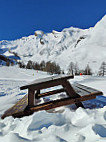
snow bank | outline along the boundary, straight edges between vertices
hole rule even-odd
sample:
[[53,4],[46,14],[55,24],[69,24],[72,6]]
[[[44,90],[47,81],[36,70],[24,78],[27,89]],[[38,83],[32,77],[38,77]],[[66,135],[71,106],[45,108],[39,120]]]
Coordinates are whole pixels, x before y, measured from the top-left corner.
[[71,111],[68,109],[64,109],[66,110],[62,113],[48,113],[44,111],[38,112],[30,116],[21,118],[19,119],[14,119],[11,117],[9,117],[3,120],[0,120],[0,141],[9,142],[13,142],[15,139],[15,142],[19,142],[20,141],[25,142],[29,141],[38,142],[65,142],[97,142],[95,141],[105,142],[106,138],[106,107],[103,108],[94,110],[85,110],[81,108],[80,108],[75,111]]

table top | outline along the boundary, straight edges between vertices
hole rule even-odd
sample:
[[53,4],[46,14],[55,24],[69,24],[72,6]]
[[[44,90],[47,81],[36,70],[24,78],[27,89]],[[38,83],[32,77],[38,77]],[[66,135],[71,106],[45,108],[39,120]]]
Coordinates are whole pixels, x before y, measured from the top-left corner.
[[21,87],[20,88],[21,90],[26,89],[30,88],[29,87],[38,85],[48,82],[49,83],[53,81],[57,81],[58,80],[59,81],[60,79],[60,81],[74,78],[74,76],[72,75],[57,75],[53,76],[45,78],[35,80],[32,82],[28,84]]

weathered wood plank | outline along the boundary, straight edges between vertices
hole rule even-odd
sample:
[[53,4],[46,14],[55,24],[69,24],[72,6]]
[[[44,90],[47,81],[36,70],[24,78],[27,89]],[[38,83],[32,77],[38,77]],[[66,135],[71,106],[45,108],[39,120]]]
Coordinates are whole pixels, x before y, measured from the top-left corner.
[[71,97],[72,98],[79,97],[79,96],[75,91],[69,82],[70,81],[64,80],[62,83],[63,88],[66,90],[67,95]]
[[55,76],[41,79],[36,80],[32,82],[27,85],[20,87],[21,90],[26,89],[30,87],[31,89],[31,87],[35,89],[36,90],[37,89],[41,90],[39,89],[42,89],[54,86],[60,85],[63,80],[65,80],[70,79],[75,77],[71,75],[57,75],[59,76]]
[[[83,84],[75,83],[73,84],[73,86],[76,86],[77,88],[82,89],[84,91],[88,92],[88,93],[92,93],[92,92],[101,92],[93,88],[81,84]],[[102,93],[102,92],[101,93]]]
[[38,105],[29,109],[32,113],[33,112],[41,110],[47,110],[62,106],[69,105],[81,102],[82,101],[93,99],[97,96],[94,94],[90,95],[88,95],[77,98],[68,98],[60,99],[48,102]]
[[25,95],[22,99],[18,101],[15,105],[6,111],[2,117],[2,119],[8,116],[12,116],[16,114],[20,114],[23,113],[26,108],[28,104],[28,95]]
[[[69,81],[65,80],[66,81],[62,82],[62,84],[67,93],[67,95],[68,95],[72,98],[78,98],[79,96],[79,94],[77,94],[71,85]],[[80,102],[76,103],[75,103],[77,107],[81,107],[84,108],[83,104]]]
[[89,91],[83,90],[80,88],[79,88],[73,84],[72,85],[72,86],[76,93],[80,95],[81,96],[87,95],[91,93],[87,92]]
[[35,90],[31,88],[29,88],[28,91],[28,106],[30,106],[31,107],[35,105]]
[[49,96],[55,94],[63,92],[64,92],[66,91],[62,88],[60,89],[59,89],[47,92],[40,94],[38,94],[38,98]]

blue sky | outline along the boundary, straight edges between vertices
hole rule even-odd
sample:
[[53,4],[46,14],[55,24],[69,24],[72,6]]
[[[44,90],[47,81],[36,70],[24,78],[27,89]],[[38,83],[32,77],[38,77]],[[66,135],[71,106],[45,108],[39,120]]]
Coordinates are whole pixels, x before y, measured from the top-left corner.
[[63,29],[67,27],[71,27],[71,26],[85,29],[94,26],[106,13],[106,0],[0,0],[0,19],[1,17],[0,24],[0,40],[12,40],[16,39],[33,34],[34,34],[34,31],[38,30],[42,30],[45,32],[50,32],[53,30],[61,31]]

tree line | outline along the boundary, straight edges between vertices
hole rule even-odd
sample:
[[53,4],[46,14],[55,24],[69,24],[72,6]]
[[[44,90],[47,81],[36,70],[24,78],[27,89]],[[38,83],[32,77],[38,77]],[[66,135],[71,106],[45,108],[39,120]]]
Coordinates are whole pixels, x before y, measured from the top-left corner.
[[[18,63],[20,68],[24,68],[29,69],[39,70],[47,72],[50,74],[62,74],[60,73],[64,74],[64,72],[65,71],[61,70],[61,68],[57,63],[48,61],[49,62],[42,61],[41,63],[30,61],[32,60],[29,60],[26,65],[22,62],[20,62]],[[68,67],[68,74],[71,74],[80,75],[81,72],[83,75],[92,75],[92,72],[90,67],[89,66],[88,64],[84,70],[80,70],[77,63],[75,64],[72,62],[71,61]]]
[[18,63],[20,68],[24,68],[29,69],[39,70],[47,72],[50,74],[59,74],[64,72],[62,71],[61,70],[61,69],[59,65],[57,63],[48,61],[48,62],[43,61],[40,63],[31,61],[30,59],[27,64],[26,66],[23,62],[20,62]]
[[79,63],[76,63],[70,62],[68,69],[68,74],[81,75],[79,74],[88,75],[92,75],[92,71],[88,63],[85,68],[86,69],[79,69],[78,64]]
[[[47,72],[50,74],[62,74],[60,73],[64,74],[64,70],[62,70],[60,66],[55,62],[48,61],[48,62],[43,61],[40,63],[31,61],[30,59],[27,63],[28,64],[24,64],[24,62],[20,61],[16,63],[12,62],[12,63],[8,61],[5,65],[8,66],[12,66],[18,64],[20,68],[24,68],[29,69],[39,70]],[[70,63],[67,70],[68,72],[68,74],[80,75],[80,73],[84,75],[91,75],[93,74],[92,71],[91,67],[90,67],[88,63],[85,68],[86,69],[79,69],[78,64],[79,63],[70,62]],[[97,75],[102,76],[106,75],[106,62],[103,61],[101,64]],[[0,62],[0,63],[2,66],[2,62]],[[1,59],[0,61],[2,61]]]
[[[92,69],[90,67],[88,63],[85,68],[86,69],[80,70],[77,63],[74,64],[73,62],[70,62],[68,69],[68,73],[75,74],[76,75],[80,75],[81,72],[83,75],[90,75],[94,74],[92,73]],[[103,61],[101,64],[97,75],[102,76],[106,75],[106,62]]]

